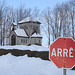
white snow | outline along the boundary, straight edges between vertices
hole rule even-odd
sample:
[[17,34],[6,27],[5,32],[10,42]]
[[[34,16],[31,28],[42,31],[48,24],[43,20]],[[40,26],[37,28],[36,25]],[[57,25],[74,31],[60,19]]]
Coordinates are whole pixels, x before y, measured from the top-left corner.
[[30,17],[28,17],[18,22],[19,23],[29,22],[30,21],[37,22],[34,18]]
[[17,26],[17,25],[14,21],[12,24],[16,26]]
[[41,35],[37,33],[38,34],[34,33],[31,37],[43,37]]
[[49,48],[41,46],[35,45],[28,46],[24,45],[17,45],[13,46],[0,46],[0,49],[16,49],[25,50],[38,51],[49,51]]
[[27,37],[27,36],[24,30],[22,29],[16,29],[18,30],[14,30],[17,35],[18,36],[22,36]]
[[[33,58],[35,57],[30,58],[32,57],[27,57],[27,55],[23,56],[16,57],[11,55],[12,54],[10,54],[6,55],[0,56],[0,75],[63,75],[63,69],[60,69],[58,68],[50,61],[43,60],[39,58]],[[73,70],[67,69],[67,75],[75,75],[75,71]]]

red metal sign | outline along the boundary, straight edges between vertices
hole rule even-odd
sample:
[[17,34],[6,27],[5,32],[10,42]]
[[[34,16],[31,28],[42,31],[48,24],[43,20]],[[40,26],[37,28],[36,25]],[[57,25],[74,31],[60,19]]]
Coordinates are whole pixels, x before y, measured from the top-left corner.
[[75,64],[75,42],[70,38],[59,38],[51,45],[50,46],[50,52],[49,56],[50,60],[52,60],[58,68],[72,68]]

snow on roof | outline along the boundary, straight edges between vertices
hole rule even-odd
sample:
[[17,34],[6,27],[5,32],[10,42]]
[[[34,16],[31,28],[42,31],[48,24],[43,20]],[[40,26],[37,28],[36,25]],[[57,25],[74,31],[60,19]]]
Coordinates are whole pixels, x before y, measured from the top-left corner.
[[16,26],[17,24],[14,22],[11,24]]
[[38,34],[34,33],[31,37],[43,37],[41,35],[37,33]]
[[39,22],[33,18],[32,17],[28,17],[18,22],[19,24],[22,23],[28,22],[31,21],[41,23]]
[[24,30],[22,29],[16,29],[18,30],[14,30],[17,35],[18,36],[22,36],[27,37],[27,36]]

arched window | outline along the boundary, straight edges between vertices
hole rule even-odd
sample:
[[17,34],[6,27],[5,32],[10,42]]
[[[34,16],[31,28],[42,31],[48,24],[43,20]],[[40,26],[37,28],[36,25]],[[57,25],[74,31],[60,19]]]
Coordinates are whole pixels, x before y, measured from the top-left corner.
[[16,36],[13,34],[11,37],[11,45],[16,45]]

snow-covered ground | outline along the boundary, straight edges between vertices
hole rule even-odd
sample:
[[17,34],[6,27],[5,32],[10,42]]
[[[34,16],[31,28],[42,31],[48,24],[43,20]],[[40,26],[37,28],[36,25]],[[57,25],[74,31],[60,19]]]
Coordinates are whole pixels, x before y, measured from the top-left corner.
[[49,48],[36,45],[27,46],[23,45],[16,45],[14,46],[0,46],[0,49],[16,49],[25,50],[38,51],[49,51]]
[[[27,55],[23,56],[16,57],[10,54],[5,55],[1,56],[0,57],[0,75],[63,75],[63,69],[60,69],[56,67],[53,63],[53,62],[47,60],[43,60],[39,58],[31,57],[27,57]],[[39,51],[49,51],[49,48],[44,47],[40,46],[33,45],[29,46],[19,45],[15,45],[17,46],[0,46],[0,49],[3,49],[1,48],[6,49],[17,49],[24,50]],[[67,75],[75,75],[75,71],[73,70],[68,69],[67,71]]]
[[[16,57],[11,55],[12,54],[8,54],[6,55],[0,56],[0,75],[63,75],[63,69],[60,69],[55,66],[51,61],[47,61],[46,59],[46,61],[39,58],[32,57],[31,59],[31,57],[27,57],[27,55],[23,56]],[[67,71],[67,75],[75,75],[75,71],[73,70],[68,69]]]

